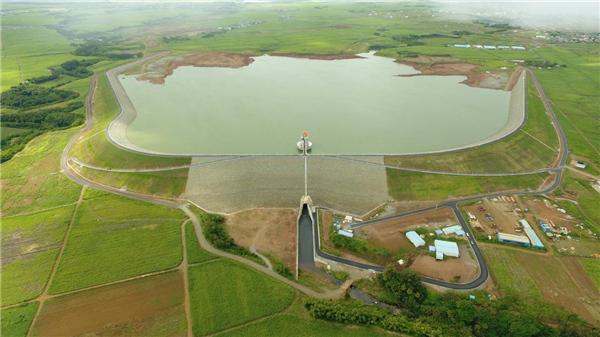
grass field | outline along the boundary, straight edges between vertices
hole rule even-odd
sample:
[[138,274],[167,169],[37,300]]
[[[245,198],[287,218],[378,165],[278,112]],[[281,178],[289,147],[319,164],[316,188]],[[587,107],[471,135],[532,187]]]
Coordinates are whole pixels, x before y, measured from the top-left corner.
[[194,336],[199,336],[217,332],[246,322],[278,312],[289,306],[295,297],[295,293],[291,288],[256,271],[242,266],[234,262],[217,260],[213,262],[190,268],[189,273],[189,289],[192,306],[191,311]]
[[280,336],[299,337],[353,337],[400,336],[397,334],[387,332],[381,329],[349,326],[306,318],[301,318],[294,315],[283,314],[272,318],[217,335],[225,337],[276,337]]
[[390,195],[396,200],[441,200],[456,197],[500,191],[510,190],[525,189],[533,190],[539,187],[547,176],[546,174],[538,174],[519,176],[497,177],[485,177],[453,176],[408,172],[387,168],[387,182]]
[[2,255],[3,261],[0,273],[3,305],[28,300],[40,294],[46,283],[50,271],[54,263],[54,258],[63,239],[65,231],[71,218],[75,206],[71,205],[28,215],[6,217],[2,219]]
[[54,281],[49,289],[53,294],[124,279],[146,273],[175,267],[181,260],[180,223],[185,216],[178,210],[141,202],[110,194],[101,194],[96,192],[83,201],[79,209]]
[[560,44],[536,50],[537,54],[544,58],[567,66],[566,68],[554,69],[536,69],[535,71],[548,96],[552,102],[554,108],[559,117],[560,122],[567,135],[571,152],[588,158],[600,165],[600,108],[600,84],[599,67],[592,65],[598,63],[600,59],[599,54],[600,49],[597,44]]
[[492,277],[499,291],[505,295],[516,295],[530,301],[544,301],[564,308],[591,322],[597,321],[600,316],[600,305],[598,301],[600,294],[596,284],[592,281],[576,258],[559,257],[536,254],[505,248],[486,246],[482,248],[485,258],[489,265]]
[[183,283],[179,272],[171,272],[149,277],[50,299],[44,304],[32,329],[32,336],[165,336],[185,336],[186,326],[184,303]]
[[504,140],[475,148],[439,154],[410,156],[385,157],[386,164],[404,167],[463,173],[508,172],[523,172],[548,167],[557,156],[558,143],[554,129],[534,88],[531,83],[528,87],[528,103],[527,120],[523,128]]
[[48,133],[36,138],[28,144],[26,148],[10,161],[2,164],[2,193],[1,198],[3,216],[36,211],[48,208],[72,203],[77,200],[81,187],[71,181],[65,176],[60,173],[60,155],[69,138],[75,130],[67,130]]
[[600,203],[600,194],[593,189],[591,185],[591,180],[583,178],[579,178],[573,173],[569,171],[565,172],[563,181],[559,190],[554,193],[559,196],[566,196],[571,197],[575,196],[577,204],[565,201],[560,201],[561,206],[568,210],[572,214],[583,220],[594,229],[595,232],[600,234],[600,209],[598,206]]
[[589,276],[594,282],[596,286],[599,290],[600,292],[600,263],[598,260],[594,259],[584,258],[586,259],[579,259],[579,262],[583,267]]
[[192,224],[188,222],[185,227],[186,246],[187,250],[187,256],[188,264],[200,263],[212,260],[218,258],[218,257],[211,254],[201,248],[199,244]]
[[0,315],[2,316],[1,323],[0,335],[12,337],[25,337],[38,307],[38,302],[31,302],[17,307],[1,310]]
[[51,249],[42,252],[25,256],[25,257],[2,266],[2,283],[1,287],[2,291],[2,305],[8,305],[18,303],[32,299],[41,294],[46,284],[57,254],[59,249]]
[[25,26],[23,22],[13,25],[7,24],[3,19],[1,36],[3,44],[2,53],[2,84],[0,90],[3,91],[29,78],[39,76],[50,74],[48,68],[69,60],[75,58],[70,53],[73,48],[67,39],[54,30],[43,26]]
[[15,128],[2,126],[0,131],[2,140],[3,140],[12,136],[22,134],[31,131],[30,129],[20,128]]

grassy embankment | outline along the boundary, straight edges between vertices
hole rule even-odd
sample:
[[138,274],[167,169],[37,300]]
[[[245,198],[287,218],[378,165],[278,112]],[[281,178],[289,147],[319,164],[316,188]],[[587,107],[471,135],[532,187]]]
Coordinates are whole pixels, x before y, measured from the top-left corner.
[[[164,166],[176,166],[190,163],[190,158],[164,158],[152,156],[147,156],[126,151],[116,147],[107,138],[105,130],[109,123],[119,113],[119,108],[106,77],[102,74],[99,78],[93,104],[93,127],[86,131],[82,139],[73,148],[71,155],[85,163],[110,168],[152,168]],[[81,173],[87,178],[104,184],[121,188],[125,186],[128,190],[143,193],[172,197],[176,197],[184,193],[188,169],[182,169],[159,172],[125,173],[99,171],[92,169],[82,168]]]
[[185,216],[179,210],[154,205],[88,189],[85,194],[77,214],[53,283],[49,291],[54,294],[124,279],[146,273],[163,270],[175,267],[182,260],[180,225]]
[[548,167],[558,156],[558,143],[555,131],[541,101],[529,79],[528,91],[527,118],[525,125],[514,134],[501,141],[469,149],[447,153],[426,155],[387,157],[385,159],[386,164],[402,167],[463,173],[510,172],[524,172]]

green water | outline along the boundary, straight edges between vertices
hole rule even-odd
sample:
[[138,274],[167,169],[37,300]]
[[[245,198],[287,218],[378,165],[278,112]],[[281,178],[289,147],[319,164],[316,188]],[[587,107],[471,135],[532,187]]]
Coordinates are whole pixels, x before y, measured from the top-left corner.
[[395,75],[416,73],[413,68],[395,63],[392,59],[369,55],[365,58],[333,61],[267,56],[256,57],[251,65],[239,69],[217,68],[180,67],[161,85],[136,80],[135,76],[120,76],[121,82],[137,110],[137,117],[127,129],[127,137],[135,145],[153,151],[177,154],[297,154],[296,143],[303,130],[309,130],[314,154],[394,154],[437,151],[469,145],[487,138],[500,130],[507,122],[510,93],[498,90],[472,88],[460,83],[465,78],[461,76],[429,76],[401,77]]

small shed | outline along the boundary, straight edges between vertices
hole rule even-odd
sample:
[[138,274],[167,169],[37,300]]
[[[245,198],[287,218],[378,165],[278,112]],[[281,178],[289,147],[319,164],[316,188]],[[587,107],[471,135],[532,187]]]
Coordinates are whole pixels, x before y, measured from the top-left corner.
[[436,260],[443,260],[444,255],[443,252],[439,251],[437,251],[436,254]]

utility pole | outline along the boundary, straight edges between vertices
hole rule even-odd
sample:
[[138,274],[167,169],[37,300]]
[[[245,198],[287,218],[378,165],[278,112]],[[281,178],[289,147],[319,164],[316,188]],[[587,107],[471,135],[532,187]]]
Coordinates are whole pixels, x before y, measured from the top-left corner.
[[302,139],[303,143],[303,147],[304,167],[304,196],[308,196],[308,186],[307,188],[308,181],[307,183],[308,178],[307,174],[308,168],[307,164],[308,152],[308,143],[307,139],[308,133],[304,131]]

